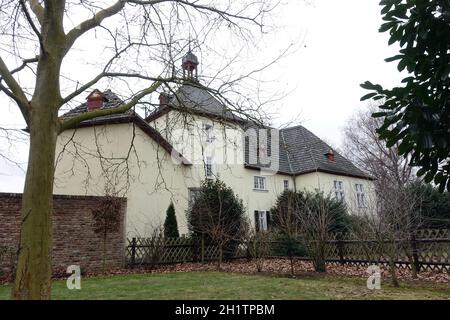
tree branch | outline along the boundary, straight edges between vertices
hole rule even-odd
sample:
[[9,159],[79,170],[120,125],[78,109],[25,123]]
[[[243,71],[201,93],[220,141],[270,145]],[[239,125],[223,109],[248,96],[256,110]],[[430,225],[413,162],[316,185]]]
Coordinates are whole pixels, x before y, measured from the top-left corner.
[[33,30],[37,36],[42,46],[42,37],[40,32],[37,28],[32,19],[29,13],[24,0],[20,0],[20,3],[23,11],[26,17],[26,18],[30,25]]
[[[117,77],[115,78],[123,77],[136,78],[146,80],[154,81],[158,81],[160,79],[158,78],[152,77],[148,77],[143,75],[132,73],[134,74],[128,73],[118,73],[102,72],[94,78],[67,96],[62,100],[62,104],[64,104],[68,102],[72,99],[80,94],[92,86],[96,83],[103,78],[108,77]],[[165,82],[175,81],[172,79],[170,80],[165,80]]]
[[[18,67],[10,71],[11,74],[13,74],[20,71],[26,67],[28,63],[33,63],[38,62],[39,58],[39,56],[36,56],[36,57],[22,60],[22,64]],[[0,83],[4,80],[2,79],[4,78],[0,77]]]
[[28,0],[28,2],[30,5],[31,9],[35,15],[40,24],[42,25],[43,18],[44,14],[44,9],[41,5],[37,0]]
[[1,57],[0,58],[0,75],[7,85],[11,91],[6,91],[2,90],[9,96],[16,101],[19,107],[26,122],[28,123],[29,117],[29,107],[28,100],[25,94],[20,86],[14,78]]
[[163,83],[163,80],[161,79],[152,84],[149,88],[143,90],[137,94],[128,102],[119,107],[115,108],[103,109],[95,111],[90,112],[86,112],[78,116],[62,120],[61,128],[61,132],[68,129],[73,128],[78,124],[83,121],[89,120],[97,117],[110,115],[119,114],[123,113],[129,110],[138,103],[140,99],[147,95],[152,93],[157,90],[159,86]]
[[[230,13],[210,6],[198,4],[196,0],[192,2],[185,0],[174,0],[174,2],[187,6],[191,7],[199,11],[206,11],[213,12],[217,14],[225,20],[232,23],[231,19],[246,20],[255,24],[262,28],[263,26],[262,24],[256,21],[256,19],[264,10],[260,11],[255,17],[242,16],[244,15]],[[158,2],[164,2],[162,1],[140,0],[127,0],[128,3],[131,3],[143,5],[150,5],[154,4]]]
[[[100,25],[103,20],[116,14],[121,11],[127,2],[127,0],[118,0],[116,3],[109,7],[100,11],[94,15],[91,19],[86,20],[70,31],[69,32],[66,37],[66,44],[65,53],[69,50],[77,39],[82,35],[88,31]],[[162,1],[154,1],[155,3]]]
[[116,53],[108,62],[103,69],[103,71],[91,80],[65,97],[62,101],[61,105],[62,105],[68,102],[72,99],[80,94],[95,84],[103,78],[108,77],[120,76],[137,77],[146,80],[157,81],[159,78],[153,78],[145,77],[141,75],[134,75],[122,73],[111,73],[107,72],[113,61],[117,58],[124,52],[137,43],[131,43]]

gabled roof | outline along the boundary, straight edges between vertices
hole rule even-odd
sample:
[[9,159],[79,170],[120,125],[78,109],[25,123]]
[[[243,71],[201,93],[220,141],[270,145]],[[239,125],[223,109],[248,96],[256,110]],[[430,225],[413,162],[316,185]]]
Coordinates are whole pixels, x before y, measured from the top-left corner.
[[230,110],[227,108],[207,90],[199,85],[193,84],[184,84],[177,90],[175,94],[169,95],[167,105],[159,108],[147,117],[146,121],[151,122],[172,109],[185,111],[208,117],[214,117],[228,121],[244,123],[246,120],[236,115]]
[[[278,169],[277,173],[287,175],[295,176],[315,172],[321,172],[367,179],[373,179],[359,169],[350,161],[334,150],[334,160],[329,160],[325,154],[330,151],[331,147],[311,132],[301,125],[279,130],[279,148]],[[245,168],[258,170],[266,168],[270,170],[270,165],[264,165],[257,163],[250,163],[250,155],[258,162],[257,150],[250,150],[248,139],[245,139]],[[271,140],[268,138],[269,149],[272,149],[270,145]]]
[[[102,93],[104,98],[104,102],[102,108],[103,109],[107,109],[114,108],[120,106],[123,102],[123,100],[118,97],[115,93],[108,89]],[[87,106],[87,102],[86,102],[72,109],[61,116],[63,118],[69,118],[83,113],[88,112]],[[96,120],[103,118],[111,118],[115,116],[116,115],[113,115],[109,116],[97,117]],[[132,109],[128,113],[132,113]]]
[[[153,128],[142,118],[131,109],[124,113],[98,117],[90,120],[83,121],[76,126],[76,128],[87,127],[98,125],[128,123],[133,123],[137,126],[165,150],[179,161],[185,165],[191,165],[190,161],[185,158],[181,153],[177,152],[174,148],[157,130]],[[119,106],[122,104],[122,100],[109,90],[102,93],[108,100],[103,104],[103,108],[114,108]],[[61,118],[68,118],[87,112],[87,104],[85,103],[64,114]]]
[[[358,168],[350,161],[334,150],[334,160],[329,160],[325,155],[331,148],[330,146],[303,126],[299,125],[294,127],[287,128],[280,130],[280,149],[284,149],[280,163],[284,170],[290,170],[293,174],[298,175],[318,171],[369,179],[371,178]],[[285,153],[288,166],[286,166],[286,162],[283,158]]]

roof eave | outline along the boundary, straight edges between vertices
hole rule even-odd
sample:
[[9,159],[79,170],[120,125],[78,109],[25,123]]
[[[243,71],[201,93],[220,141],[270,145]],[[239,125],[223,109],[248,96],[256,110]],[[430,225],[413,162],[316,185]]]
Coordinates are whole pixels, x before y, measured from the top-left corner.
[[[260,170],[269,169],[267,168],[261,167],[253,165],[245,164],[244,163],[244,168],[252,170]],[[287,172],[278,170],[276,173],[277,174],[292,176],[295,174]]]
[[311,173],[318,172],[326,173],[331,174],[337,175],[350,177],[368,180],[372,181],[376,180],[375,178],[362,174],[361,175],[343,172],[319,168],[315,169],[313,169],[295,173],[294,176],[299,176]]

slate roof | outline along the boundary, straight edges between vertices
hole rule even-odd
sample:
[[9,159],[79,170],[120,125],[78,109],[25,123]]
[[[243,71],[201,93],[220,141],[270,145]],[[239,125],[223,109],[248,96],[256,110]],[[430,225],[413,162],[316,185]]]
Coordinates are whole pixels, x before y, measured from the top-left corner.
[[[332,148],[322,140],[304,127],[300,125],[299,126],[291,127],[279,130],[278,169],[278,173],[288,175],[299,175],[318,171],[347,176],[357,177],[367,179],[372,179],[357,167],[350,161],[334,150],[334,160],[328,160],[326,154]],[[270,169],[270,165],[264,165],[257,163],[252,163],[250,160],[258,162],[256,147],[250,150],[249,145],[248,138],[245,139],[245,166],[250,169]],[[268,138],[269,149],[272,149],[270,145],[271,140]],[[272,151],[269,152],[269,161]]]
[[244,123],[246,120],[236,115],[228,109],[207,90],[198,85],[197,87],[194,83],[192,84],[185,84],[180,87],[175,94],[171,94],[167,103],[168,107],[165,107],[158,109],[147,117],[146,121],[151,121],[156,118],[162,113],[166,112],[171,108],[182,110],[186,110],[190,112],[209,117],[215,117],[230,121],[235,121]]
[[358,168],[349,160],[334,150],[334,160],[328,160],[325,154],[332,148],[322,140],[304,127],[300,125],[293,127],[287,128],[280,130],[280,170],[297,175],[317,171],[333,173],[370,179],[370,177]]
[[[104,101],[102,109],[106,109],[113,108],[120,106],[123,102],[118,96],[109,89],[105,91],[104,90],[103,94],[105,101]],[[86,102],[74,108],[62,115],[62,118],[68,118],[87,112],[87,102]],[[95,118],[96,121],[106,119],[123,118],[124,114],[118,114],[116,115],[104,116]],[[133,110],[130,110],[126,113],[130,114],[133,113]],[[82,122],[85,123],[91,121],[91,120]]]

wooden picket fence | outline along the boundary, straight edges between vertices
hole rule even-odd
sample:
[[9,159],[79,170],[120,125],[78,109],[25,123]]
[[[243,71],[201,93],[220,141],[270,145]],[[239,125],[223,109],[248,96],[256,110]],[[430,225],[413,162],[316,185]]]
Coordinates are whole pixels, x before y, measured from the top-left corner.
[[[202,262],[215,261],[219,259],[219,251],[217,246],[205,244],[204,241],[187,237],[165,239],[161,237],[154,238],[136,238],[128,239],[128,244],[126,248],[126,258],[128,266],[145,265],[170,264],[186,262]],[[410,268],[413,263],[418,271],[426,270],[442,272],[450,272],[450,229],[432,230],[418,230],[410,239],[395,239],[398,254],[395,263],[399,268]],[[372,239],[362,240],[349,237],[342,239],[337,235],[333,235],[327,243],[326,261],[333,264],[366,265],[375,263],[387,265],[389,260],[380,243]],[[251,240],[239,244],[235,252],[228,256],[229,260],[243,258],[251,259],[251,255],[247,247]],[[286,256],[273,250],[268,256],[273,257]],[[270,247],[275,248],[281,241],[269,240]],[[311,260],[307,255],[297,255],[296,259]],[[298,246],[304,246],[304,240],[298,239]]]

